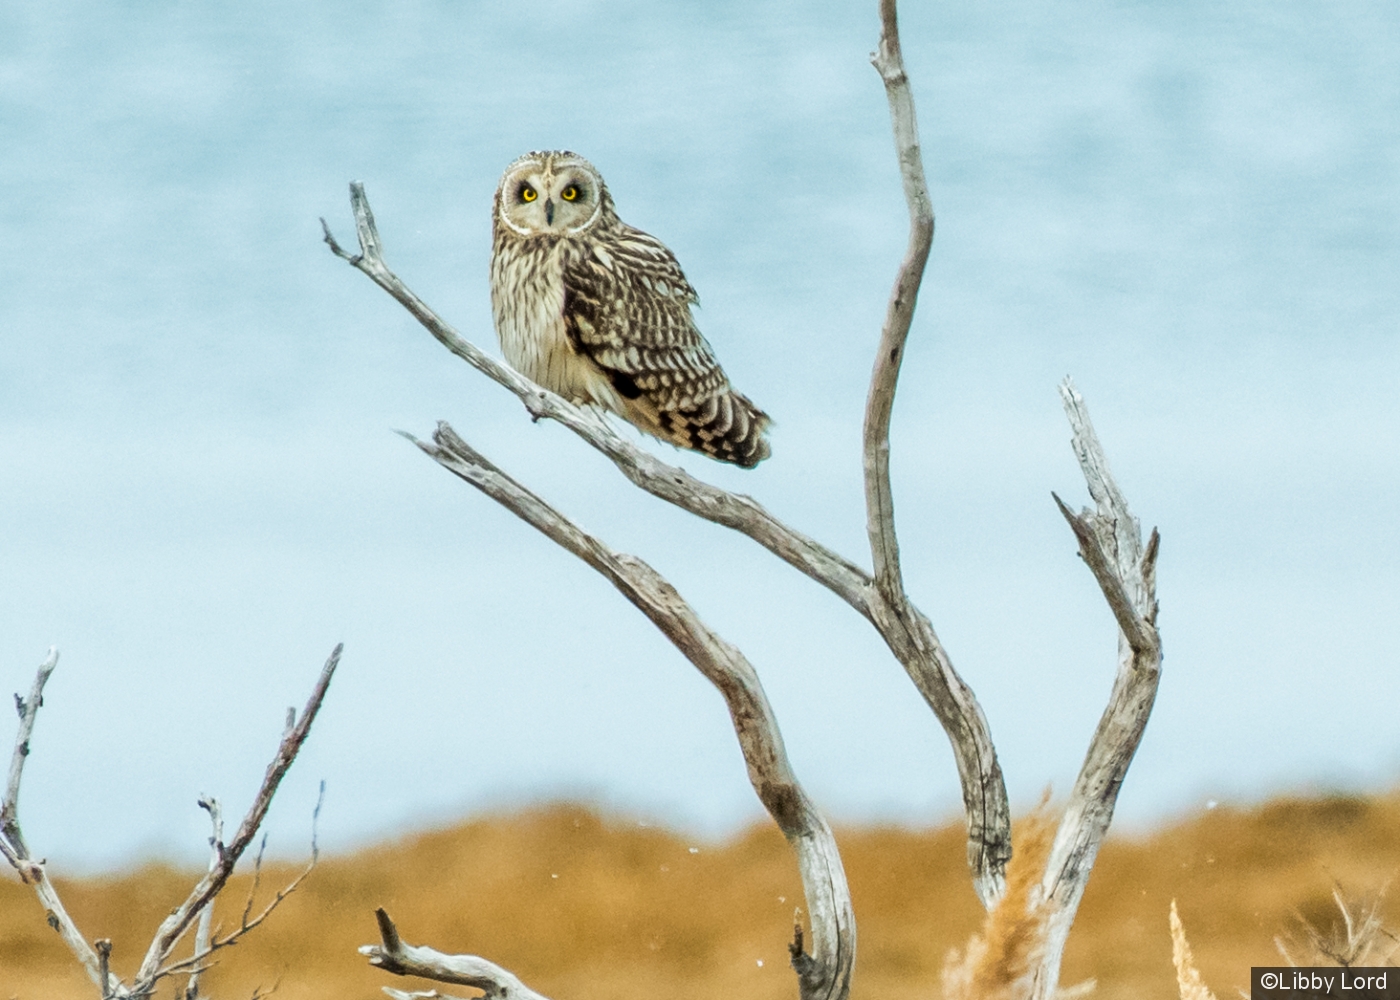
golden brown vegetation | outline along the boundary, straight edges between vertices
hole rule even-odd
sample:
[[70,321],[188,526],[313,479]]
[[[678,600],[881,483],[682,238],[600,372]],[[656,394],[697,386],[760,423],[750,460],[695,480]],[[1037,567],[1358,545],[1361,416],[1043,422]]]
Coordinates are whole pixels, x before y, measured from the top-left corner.
[[1012,1000],[1029,995],[1030,983],[1045,951],[1047,909],[1039,904],[1036,891],[1054,840],[1055,824],[1044,806],[1017,824],[1013,837],[1014,855],[1008,867],[1005,895],[985,916],[981,929],[972,935],[965,948],[950,951],[942,973],[943,1000]]
[[[223,954],[206,984],[220,1000],[246,1000],[256,988],[277,986],[277,1000],[373,1000],[383,984],[422,989],[367,967],[354,948],[376,940],[373,907],[386,906],[408,941],[490,956],[556,1000],[704,1000],[717,995],[764,1000],[796,996],[786,950],[800,893],[789,851],[776,831],[762,827],[723,845],[712,845],[573,806],[559,806],[488,818],[327,859],[261,931]],[[1247,985],[1249,965],[1280,963],[1273,939],[1302,920],[1325,930],[1338,921],[1333,880],[1358,897],[1379,888],[1400,866],[1400,793],[1376,798],[1280,799],[1247,811],[1221,807],[1142,837],[1111,836],[1101,854],[1065,954],[1064,983],[1096,978],[1102,1000],[1178,1000],[1168,911],[1176,897],[1202,975],[1220,997]],[[965,948],[984,920],[968,882],[960,823],[929,830],[851,828],[839,831],[860,927],[855,995],[902,1000],[934,998],[949,951]],[[186,892],[195,874],[154,864],[122,875],[59,884],[84,933],[115,941],[114,966],[128,975],[163,913]],[[11,878],[0,882],[0,1000],[89,1000],[92,989],[46,924],[28,888]],[[235,879],[216,919],[235,921],[249,883]],[[263,886],[277,886],[296,868],[265,872]],[[1394,927],[1397,915],[1383,907],[1379,917]]]

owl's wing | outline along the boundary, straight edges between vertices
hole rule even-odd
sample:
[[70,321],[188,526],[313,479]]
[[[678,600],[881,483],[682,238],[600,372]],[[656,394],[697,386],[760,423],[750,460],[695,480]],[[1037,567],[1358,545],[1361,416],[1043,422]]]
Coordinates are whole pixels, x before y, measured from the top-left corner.
[[710,347],[693,322],[691,306],[699,301],[671,251],[655,237],[625,226],[616,237],[581,247],[564,258],[564,328],[575,347],[599,366],[622,397],[631,401],[643,398],[658,411],[692,411],[728,388],[728,381]]

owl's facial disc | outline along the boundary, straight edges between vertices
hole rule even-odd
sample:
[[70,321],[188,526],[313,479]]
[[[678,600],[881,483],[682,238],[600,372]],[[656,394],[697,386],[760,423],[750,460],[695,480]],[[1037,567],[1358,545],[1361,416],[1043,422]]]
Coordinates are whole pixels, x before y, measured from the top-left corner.
[[500,213],[503,222],[518,234],[524,236],[549,234],[570,235],[581,233],[596,221],[601,205],[601,181],[585,160],[569,155],[560,162],[552,153],[541,158],[527,160],[508,173],[502,184]]

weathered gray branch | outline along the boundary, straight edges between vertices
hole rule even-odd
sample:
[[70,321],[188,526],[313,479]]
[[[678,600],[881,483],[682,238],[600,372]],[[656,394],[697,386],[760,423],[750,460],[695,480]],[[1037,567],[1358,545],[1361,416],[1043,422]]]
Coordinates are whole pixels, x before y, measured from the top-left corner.
[[880,0],[882,27],[878,50],[871,58],[884,83],[889,104],[895,145],[910,222],[908,246],[893,287],[875,358],[865,416],[863,450],[868,531],[876,581],[884,597],[894,606],[906,603],[900,566],[889,471],[890,450],[889,433],[893,405],[906,342],[917,303],[917,296],[933,240],[935,220],[923,168],[914,104],[902,58],[895,0]]
[[18,800],[24,765],[30,752],[30,743],[39,708],[43,706],[43,691],[57,664],[58,650],[50,647],[47,657],[39,667],[28,700],[14,696],[20,722],[9,770],[5,796],[0,806],[0,853],[15,869],[23,882],[32,886],[45,912],[45,919],[81,964],[104,998],[115,993],[121,984],[107,972],[106,952],[100,955],[81,934],[47,875],[45,863],[32,857],[21,831],[18,810]]
[[1155,591],[1155,569],[1160,537],[1154,528],[1144,548],[1140,527],[1112,476],[1082,397],[1067,378],[1059,387],[1073,434],[1073,446],[1096,509],[1074,513],[1056,496],[1055,500],[1079,542],[1081,555],[1093,573],[1120,627],[1119,664],[1109,700],[1098,724],[1056,834],[1041,885],[1041,901],[1049,907],[1046,949],[1034,984],[1033,1000],[1049,1000],[1055,995],[1062,951],[1100,846],[1112,820],[1118,792],[1144,732],[1159,686],[1162,649],[1156,625],[1158,606]]
[[[65,909],[46,872],[44,863],[33,859],[20,831],[17,804],[24,762],[45,683],[57,663],[57,650],[51,650],[39,671],[28,701],[15,697],[21,720],[4,801],[0,808],[0,853],[17,871],[24,882],[32,886],[45,910],[45,918],[87,971],[103,1000],[150,997],[159,979],[182,972],[191,976],[184,995],[197,997],[199,976],[209,955],[258,925],[309,872],[309,867],[254,920],[244,919],[239,929],[223,938],[209,935],[209,910],[263,819],[279,784],[296,756],[323,701],[342,649],[338,645],[325,665],[300,719],[285,733],[261,788],[231,845],[221,843],[222,818],[216,801],[201,798],[200,805],[210,812],[213,829],[210,869],[184,902],[162,923],[131,986],[125,985],[109,968],[111,941],[99,940],[96,949],[89,945]],[[184,932],[198,919],[195,954],[186,960],[166,964]]]
[[780,522],[752,498],[724,491],[697,479],[620,438],[597,412],[574,406],[482,352],[445,323],[388,268],[383,259],[383,245],[361,183],[351,183],[351,201],[361,253],[353,256],[341,248],[322,219],[324,238],[334,253],[355,266],[406,307],[444,346],[520,398],[533,418],[555,419],[608,457],[633,484],[693,514],[743,533],[838,596],[873,624],[941,723],[955,755],[968,830],[967,851],[975,890],[986,906],[1002,894],[1005,866],[1011,855],[1009,804],[989,725],[970,687],[961,679],[927,617],[909,600],[902,585],[889,476],[889,425],[899,369],[933,235],[934,218],[922,164],[913,99],[900,52],[895,0],[881,0],[881,39],[873,61],[886,86],[896,150],[911,221],[909,247],[894,286],[872,377],[865,425],[865,485],[874,577],[838,554]]
[[238,861],[258,831],[281,781],[291,766],[310,732],[311,725],[319,711],[339,661],[344,645],[337,645],[328,659],[299,718],[284,734],[273,761],[269,764],[259,791],[230,843],[220,851],[220,861],[198,882],[189,895],[162,923],[143,960],[134,981],[133,992],[140,996],[149,992],[159,978],[189,968],[185,962],[167,968],[166,963],[178,942],[191,924],[222,890]]
[[[700,480],[622,438],[597,411],[575,405],[536,384],[480,350],[447,324],[391,271],[382,257],[382,242],[362,184],[351,183],[350,194],[360,252],[352,255],[340,246],[322,219],[324,238],[333,253],[352,264],[403,305],[442,345],[521,399],[533,419],[547,418],[562,424],[608,458],[634,485],[695,515],[743,533],[804,574],[831,590],[875,626],[939,719],[951,743],[959,771],[968,827],[968,855],[976,889],[985,903],[999,896],[1010,848],[1010,816],[1004,784],[986,720],[970,688],[960,679],[926,617],[897,589],[897,600],[891,601],[870,574],[842,556],[781,522],[750,496],[731,493]],[[904,93],[912,116],[912,100]]]
[[15,695],[16,709],[20,719],[15,746],[8,771],[5,795],[0,802],[0,844],[6,852],[6,859],[11,861],[11,851],[15,857],[28,857],[28,852],[18,820],[18,799],[24,766],[30,751],[30,741],[38,711],[43,702],[42,696],[43,690],[57,663],[58,651],[52,647],[38,669],[28,701]]
[[[941,723],[955,754],[968,826],[968,858],[977,895],[989,909],[1002,896],[1010,850],[1010,815],[1005,787],[987,721],[972,691],[958,674],[929,620],[909,599],[903,584],[890,478],[890,424],[900,368],[934,234],[934,216],[924,174],[914,104],[899,42],[896,0],[880,0],[881,39],[872,60],[886,87],[894,139],[910,221],[908,245],[891,293],[871,378],[863,437],[864,480],[873,574],[782,523],[751,498],[712,487],[620,438],[599,413],[572,404],[534,384],[464,340],[389,270],[362,184],[350,185],[360,253],[353,256],[340,248],[322,219],[327,245],[395,297],[446,347],[521,399],[534,420],[545,416],[567,427],[609,458],[632,483],[689,512],[747,535],[836,594],[874,625]],[[1144,550],[1137,525],[1111,476],[1081,400],[1067,381],[1062,390],[1074,434],[1075,450],[1098,510],[1076,514],[1059,504],[1121,630],[1119,676],[1074,788],[1044,876],[1042,902],[1052,914],[1046,956],[1036,982],[1036,997],[1053,996],[1063,944],[1154,699],[1161,654],[1155,623],[1156,531]],[[741,655],[707,630],[655,572],[635,558],[614,554],[492,465],[440,423],[434,445],[418,443],[428,454],[608,576],[726,694],[758,794],[803,856],[785,805],[766,792],[742,724],[756,705],[768,716],[766,701],[737,701],[726,685],[753,672]],[[818,973],[826,966],[813,895],[809,885]],[[805,970],[799,933],[793,965]]]
[[[409,945],[402,941],[394,924],[384,909],[375,910],[382,944],[362,946],[359,952],[368,957],[370,964],[397,975],[419,977],[441,982],[468,986],[483,990],[487,1000],[549,1000],[528,987],[510,972],[480,957],[468,955],[448,955],[426,947]],[[434,991],[409,993],[384,987],[384,992],[397,1000],[437,998],[452,1000]]]
[[811,953],[799,948],[792,954],[803,1000],[843,1000],[848,995],[855,943],[855,925],[845,876],[832,832],[799,783],[788,760],[778,725],[755,670],[740,651],[712,631],[669,583],[642,559],[615,552],[595,536],[590,535],[473,449],[446,424],[440,422],[431,444],[409,438],[440,464],[512,512],[604,576],[674,644],[720,692],[726,702],[754,790],[795,851],[806,899],[812,940]]
[[534,420],[549,419],[563,425],[612,461],[631,482],[650,493],[704,519],[743,532],[805,574],[830,588],[869,619],[868,592],[872,580],[867,572],[836,553],[782,523],[750,496],[731,493],[691,476],[687,471],[664,462],[620,436],[598,411],[573,404],[528,379],[476,347],[445,322],[391,271],[382,257],[382,243],[362,184],[352,181],[349,194],[361,253],[352,255],[341,248],[322,218],[324,238],[332,252],[365,274],[400,303],[448,350],[518,397]]
[[986,718],[970,687],[962,680],[928,619],[909,601],[902,579],[891,489],[889,430],[898,377],[934,233],[934,215],[923,166],[914,103],[899,41],[896,0],[880,0],[881,32],[879,49],[871,58],[884,83],[890,110],[893,135],[910,222],[908,245],[893,286],[873,368],[865,416],[863,450],[867,527],[880,602],[875,607],[877,628],[938,719],[951,744],[959,774],[968,829],[968,859],[975,889],[984,906],[991,907],[1004,891],[1006,864],[1011,856],[1010,811],[1003,778]]
[[[221,807],[217,799],[211,796],[202,796],[198,801],[199,806],[209,813],[212,830],[209,842],[212,851],[207,871],[214,872],[221,860],[223,849],[223,823]],[[210,954],[210,935],[214,908],[211,904],[203,909],[197,924],[194,951],[197,956]],[[201,970],[197,967],[190,975],[183,994],[184,1000],[198,1000]]]

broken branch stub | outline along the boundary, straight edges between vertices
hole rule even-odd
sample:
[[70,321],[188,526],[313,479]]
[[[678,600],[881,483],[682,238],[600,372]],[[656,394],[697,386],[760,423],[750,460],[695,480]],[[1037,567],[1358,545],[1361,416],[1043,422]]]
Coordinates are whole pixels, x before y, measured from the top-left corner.
[[[433,949],[405,944],[386,911],[381,907],[375,911],[381,938],[381,944],[362,946],[359,950],[372,965],[396,975],[412,976],[481,989],[490,1000],[550,1000],[545,996],[530,989],[515,975],[495,964],[477,956],[444,954]],[[436,996],[436,990],[429,993],[405,993],[385,987],[385,992],[391,996],[408,997],[423,997]]]

